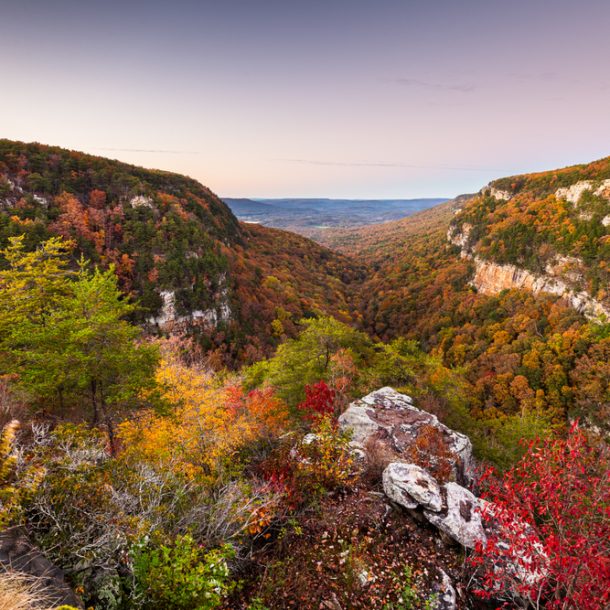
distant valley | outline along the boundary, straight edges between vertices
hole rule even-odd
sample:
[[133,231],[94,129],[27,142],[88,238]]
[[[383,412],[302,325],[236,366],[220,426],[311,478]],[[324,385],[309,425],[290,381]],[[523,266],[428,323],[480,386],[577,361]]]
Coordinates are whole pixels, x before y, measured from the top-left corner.
[[328,228],[349,228],[397,220],[447,201],[445,198],[399,199],[335,199],[293,198],[271,199],[225,198],[223,200],[241,221],[260,224],[271,227],[286,229],[311,237]]

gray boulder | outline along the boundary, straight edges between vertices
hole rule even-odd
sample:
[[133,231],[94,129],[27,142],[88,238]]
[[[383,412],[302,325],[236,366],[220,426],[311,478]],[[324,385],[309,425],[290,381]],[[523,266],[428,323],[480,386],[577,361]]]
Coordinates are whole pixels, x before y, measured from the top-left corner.
[[[421,434],[432,426],[438,432],[450,461],[457,479],[466,482],[470,479],[469,474],[473,466],[472,445],[468,437],[452,430],[440,422],[436,416],[416,408],[411,397],[397,392],[391,388],[385,387],[371,393],[359,400],[352,402],[347,409],[339,418],[339,424],[342,429],[350,429],[352,433],[352,446],[358,452],[365,452],[367,443],[372,439],[382,443],[394,459],[388,461],[410,461],[408,453]],[[434,461],[434,456],[429,457]]]
[[396,503],[408,509],[415,509],[420,505],[433,511],[440,511],[443,505],[440,487],[436,480],[426,471],[414,464],[402,463],[390,463],[383,473],[383,488],[386,495]]
[[445,507],[442,512],[424,509],[424,514],[428,521],[461,545],[466,548],[473,548],[478,541],[485,541],[486,537],[481,518],[480,510],[482,506],[481,501],[468,490],[453,482],[449,482],[442,487],[445,495]]
[[443,570],[439,568],[440,576],[440,582],[437,583],[434,588],[436,594],[436,598],[432,605],[433,610],[455,610],[457,607],[457,593],[449,576]]

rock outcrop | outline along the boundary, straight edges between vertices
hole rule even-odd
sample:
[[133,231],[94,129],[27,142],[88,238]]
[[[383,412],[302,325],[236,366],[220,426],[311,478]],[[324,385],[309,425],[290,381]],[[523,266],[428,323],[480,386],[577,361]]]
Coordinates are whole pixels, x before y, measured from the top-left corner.
[[472,229],[472,225],[464,222],[460,228],[454,225],[451,225],[448,230],[447,236],[447,240],[454,245],[460,247],[460,257],[465,258],[470,257],[470,236]]
[[[176,307],[176,299],[174,291],[164,290],[159,293],[162,300],[162,306],[158,315],[149,318],[148,323],[159,327],[164,330],[187,323],[195,323],[213,327],[222,322],[228,322],[231,317],[231,310],[228,298],[228,290],[223,288],[216,294],[218,303],[217,307],[204,310],[193,310],[187,315],[178,315]],[[225,282],[225,276],[221,276],[221,281]]]
[[477,542],[482,542],[486,540],[486,536],[481,519],[481,501],[467,489],[450,481],[443,486],[444,503],[441,509],[436,511],[425,508],[423,512],[429,522],[462,546],[470,549],[474,548]]
[[39,581],[45,587],[45,591],[56,605],[64,604],[80,608],[83,607],[65,580],[63,571],[49,561],[36,547],[31,544],[23,530],[18,527],[12,527],[0,532],[0,565],[2,569],[15,571],[32,577]]
[[471,241],[472,225],[464,222],[461,226],[451,225],[447,234],[447,241],[460,248],[460,257],[472,259],[475,269],[471,284],[480,294],[495,295],[505,290],[514,289],[528,290],[534,294],[545,293],[560,296],[574,309],[589,319],[597,320],[601,317],[610,318],[610,307],[592,297],[588,292],[579,288],[584,276],[578,271],[583,265],[582,261],[574,257],[557,256],[546,265],[545,273],[536,273],[512,264],[499,264],[482,258],[476,254],[475,245]]
[[558,188],[554,195],[559,199],[563,199],[577,206],[583,193],[588,192],[593,192],[594,195],[604,197],[610,199],[610,180],[595,181],[589,180],[583,180],[585,181],[580,181],[568,187]]
[[384,492],[390,499],[408,509],[415,509],[420,505],[433,511],[440,511],[443,503],[440,486],[434,478],[422,468],[414,464],[392,463],[383,471],[383,486]]
[[440,581],[435,588],[435,593],[437,597],[434,606],[434,610],[454,610],[457,606],[457,593],[449,576],[442,569],[439,570],[441,578]]
[[481,259],[477,256],[473,257],[475,265],[475,273],[471,284],[482,294],[494,295],[508,289],[524,289],[530,291],[534,294],[545,293],[553,294],[563,298],[577,311],[590,319],[596,319],[602,316],[610,319],[610,309],[592,297],[585,291],[578,291],[571,288],[563,279],[547,275],[537,274],[514,265],[506,264],[502,265]]
[[486,536],[481,519],[482,500],[478,499],[467,489],[453,482],[449,482],[441,486],[432,475],[415,464],[390,463],[383,473],[383,489],[387,497],[395,503],[410,511],[421,509],[427,520],[450,538],[465,548],[473,548],[478,541],[485,541]]
[[451,464],[456,480],[469,481],[473,464],[472,445],[468,437],[452,430],[440,422],[436,416],[416,408],[411,397],[397,392],[391,388],[384,387],[350,404],[348,408],[339,418],[339,425],[344,429],[349,428],[352,432],[352,447],[363,454],[368,443],[373,440],[380,442],[390,457],[387,462],[413,462],[410,452],[421,435],[434,430],[442,443],[444,456]]
[[142,195],[137,195],[130,198],[129,204],[134,208],[138,208],[145,207],[153,210],[153,201],[150,197]]
[[[382,475],[383,491],[388,500],[409,512],[418,520],[429,523],[447,539],[466,549],[473,549],[480,542],[484,543],[489,537],[502,541],[511,539],[510,535],[503,535],[498,520],[494,518],[496,506],[474,495],[466,486],[469,482],[468,470],[474,468],[470,439],[442,425],[436,417],[415,407],[411,398],[387,387],[376,391],[353,403],[340,418],[340,427],[352,430],[354,449],[365,454],[371,450],[370,439],[378,439],[393,457],[384,469]],[[439,430],[452,457],[456,477],[462,476],[463,485],[451,480],[441,479],[433,475],[430,469],[408,461],[409,447],[417,443],[419,431],[428,424]],[[456,607],[456,593],[448,576],[441,571],[437,591],[437,609],[452,609]],[[525,557],[517,560],[511,569],[518,581],[532,584],[539,581],[545,575],[530,566]],[[530,536],[534,534],[525,523],[515,520],[514,527]],[[427,458],[432,466],[436,457],[431,453]]]
[[481,194],[488,195],[496,199],[506,201],[510,200],[514,195],[514,194],[507,190],[498,189],[491,183],[485,187],[481,190]]

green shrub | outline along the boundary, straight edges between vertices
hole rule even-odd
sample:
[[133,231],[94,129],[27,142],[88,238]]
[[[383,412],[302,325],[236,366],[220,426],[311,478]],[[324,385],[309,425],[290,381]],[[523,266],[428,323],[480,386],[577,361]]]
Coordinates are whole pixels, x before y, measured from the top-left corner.
[[132,554],[136,596],[142,607],[152,610],[208,610],[218,607],[234,586],[230,579],[230,572],[227,562],[235,553],[230,545],[206,552],[188,535],[177,537],[171,546],[152,546],[145,542],[134,548]]

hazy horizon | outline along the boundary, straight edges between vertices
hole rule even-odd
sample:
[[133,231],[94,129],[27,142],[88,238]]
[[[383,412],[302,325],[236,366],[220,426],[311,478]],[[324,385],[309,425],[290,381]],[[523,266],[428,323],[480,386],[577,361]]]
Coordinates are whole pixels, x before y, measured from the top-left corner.
[[224,197],[285,198],[405,199],[452,196],[477,190],[494,178],[592,161],[610,155],[610,76],[605,69],[610,43],[606,33],[610,18],[610,4],[599,0],[546,2],[518,0],[509,5],[478,0],[422,2],[339,0],[323,2],[194,2],[93,2],[25,0],[3,7],[0,42],[5,93],[0,100],[0,137],[56,145],[148,167],[188,174]]

